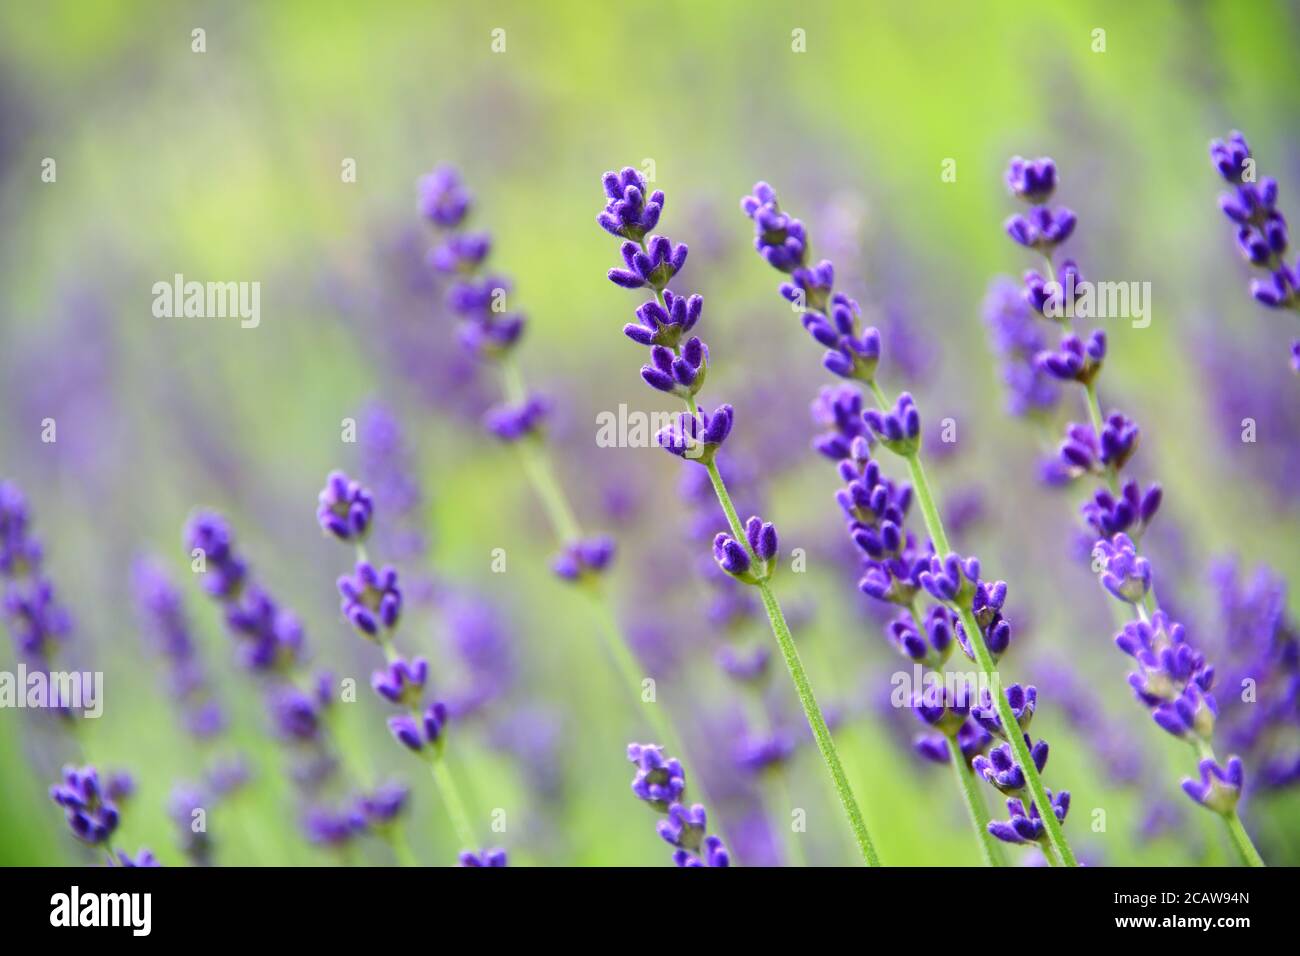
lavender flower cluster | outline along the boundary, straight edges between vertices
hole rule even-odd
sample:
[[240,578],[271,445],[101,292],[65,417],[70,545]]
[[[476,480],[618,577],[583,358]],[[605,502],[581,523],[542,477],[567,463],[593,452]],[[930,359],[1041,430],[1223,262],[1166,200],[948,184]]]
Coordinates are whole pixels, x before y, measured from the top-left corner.
[[[1227,138],[1212,140],[1209,150],[1212,165],[1231,189],[1220,196],[1219,205],[1224,214],[1236,227],[1236,244],[1243,258],[1252,266],[1264,272],[1266,276],[1251,280],[1250,293],[1256,301],[1270,309],[1300,310],[1300,261],[1293,267],[1286,263],[1289,239],[1287,221],[1278,208],[1279,188],[1277,180],[1268,176],[1258,179],[1255,160],[1243,133],[1233,130]],[[1293,369],[1300,374],[1300,338],[1292,342],[1291,359]]]
[[388,718],[389,731],[399,743],[417,754],[429,747],[434,758],[441,752],[448,715],[446,704],[437,700],[425,707],[422,700],[429,673],[428,660],[422,657],[407,659],[399,655],[394,646],[394,634],[401,617],[403,599],[397,569],[389,564],[378,568],[365,557],[363,545],[374,516],[374,501],[369,491],[340,471],[330,472],[318,497],[317,520],[323,532],[342,542],[355,544],[359,553],[352,574],[339,577],[336,584],[341,600],[340,613],[359,635],[380,645],[389,660],[385,669],[373,672],[370,686],[379,697],[407,712]]
[[36,666],[47,667],[70,633],[72,624],[70,615],[57,599],[53,582],[43,571],[43,550],[39,541],[30,531],[30,517],[25,496],[17,484],[0,480],[0,578],[3,582],[0,604],[19,656]]
[[657,831],[662,839],[674,848],[672,860],[678,867],[726,867],[730,865],[730,857],[721,839],[715,835],[707,835],[707,813],[702,804],[687,805],[682,802],[686,789],[685,773],[679,760],[665,756],[661,747],[656,745],[631,743],[627,749],[628,758],[637,768],[632,784],[632,790],[636,797],[666,817],[657,824]]
[[[340,758],[328,723],[334,700],[334,676],[326,670],[304,675],[305,634],[297,615],[283,606],[251,575],[248,564],[237,549],[233,531],[224,518],[213,512],[200,511],[190,517],[184,542],[204,588],[222,610],[227,631],[235,641],[238,662],[261,679],[272,728],[293,759],[291,774],[302,795],[298,808],[303,831],[313,843],[339,850],[366,833],[373,818],[366,812],[375,795],[350,796],[341,802],[328,799],[326,791],[339,781]],[[356,498],[329,500],[328,514],[318,514],[318,519],[329,524],[332,533],[351,538],[365,533],[370,521],[366,503]],[[194,800],[196,791],[183,789],[173,795],[174,814],[183,819],[186,804]]]
[[[539,440],[552,403],[543,395],[526,392],[511,362],[511,354],[522,336],[527,319],[519,312],[507,312],[506,300],[511,288],[507,278],[482,272],[491,248],[491,237],[486,232],[466,233],[463,228],[473,200],[453,167],[442,167],[421,179],[419,209],[438,232],[439,242],[428,255],[432,268],[453,278],[447,294],[448,307],[460,317],[462,344],[479,358],[498,364],[507,383],[507,399],[489,409],[483,418],[486,429],[503,442],[514,444]],[[572,582],[589,582],[599,579],[612,565],[616,543],[604,535],[561,541],[561,550],[552,567],[560,578]]]
[[85,844],[106,849],[108,853],[107,865],[129,867],[155,867],[160,865],[150,850],[142,849],[134,856],[112,849],[112,839],[120,823],[119,804],[130,795],[133,786],[127,778],[111,778],[102,782],[96,768],[67,766],[63,771],[62,781],[50,788],[50,797],[64,811],[67,824],[73,835]]
[[[441,237],[427,259],[432,267],[452,280],[447,292],[447,307],[459,317],[461,345],[482,359],[502,359],[519,343],[527,323],[523,314],[506,311],[506,299],[511,287],[508,279],[482,271],[491,250],[491,236],[485,232],[467,232],[463,227],[474,200],[453,167],[443,166],[419,180],[419,210]],[[495,435],[505,441],[516,441],[539,430],[545,418],[545,401],[539,396],[527,396],[513,403],[496,407],[488,413],[486,424]]]

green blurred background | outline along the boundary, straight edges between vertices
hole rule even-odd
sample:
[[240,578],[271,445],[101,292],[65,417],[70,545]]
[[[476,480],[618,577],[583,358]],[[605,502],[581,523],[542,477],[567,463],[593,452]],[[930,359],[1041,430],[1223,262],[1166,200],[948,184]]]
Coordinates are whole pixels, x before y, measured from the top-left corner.
[[[181,864],[164,806],[173,783],[198,774],[203,758],[176,727],[130,596],[129,564],[140,552],[170,561],[233,721],[229,739],[255,766],[250,790],[212,815],[219,862],[334,863],[302,840],[257,693],[234,665],[217,613],[188,577],[180,527],[195,504],[226,512],[259,576],[305,620],[317,662],[363,685],[358,704],[341,706],[340,733],[363,779],[397,776],[413,786],[409,839],[423,862],[449,862],[457,849],[426,778],[386,737],[382,709],[363,688],[378,657],[339,620],[333,588],[349,552],[319,535],[314,498],[329,468],[356,469],[358,448],[340,441],[340,423],[377,397],[396,410],[417,453],[430,546],[427,572],[488,602],[501,617],[518,665],[509,693],[453,735],[449,756],[477,820],[504,809],[512,864],[649,865],[667,861],[651,815],[629,795],[625,744],[648,733],[601,652],[590,604],[549,575],[550,535],[511,454],[477,429],[475,401],[496,382],[462,377],[451,321],[417,275],[425,234],[414,211],[414,179],[440,162],[459,165],[476,197],[473,225],[494,233],[493,268],[508,274],[531,324],[519,357],[527,378],[556,401],[552,449],[584,521],[620,539],[615,589],[624,622],[669,632],[659,693],[715,760],[724,831],[732,786],[808,812],[808,834],[756,842],[755,862],[850,863],[852,847],[812,746],[802,745],[784,781],[732,781],[720,735],[737,696],[717,673],[695,593],[671,573],[698,556],[675,492],[681,466],[655,449],[596,449],[594,419],[601,410],[669,408],[637,380],[641,356],[619,333],[635,301],[603,278],[617,251],[595,224],[603,170],[651,160],[668,202],[660,229],[693,247],[682,289],[704,292],[712,366],[706,396],[736,403],[738,446],[773,464],[763,507],[790,547],[808,550],[808,574],[782,576],[777,592],[803,612],[797,636],[822,701],[842,716],[837,738],[886,863],[977,863],[976,849],[945,770],[922,765],[906,747],[915,726],[879,708],[895,663],[839,543],[832,471],[809,450],[808,403],[824,380],[816,349],[778,298],[736,202],[758,178],[773,182],[858,299],[887,320],[885,388],[912,387],[928,422],[958,421],[956,453],[933,469],[945,492],[978,495],[984,514],[958,539],[1009,585],[1025,627],[1002,670],[1017,680],[1062,667],[1102,704],[1112,732],[1140,749],[1141,779],[1120,785],[1100,770],[1097,735],[1045,693],[1037,724],[1053,746],[1048,782],[1075,794],[1067,832],[1088,862],[1182,864],[1231,861],[1214,821],[1176,791],[1193,758],[1159,733],[1129,695],[1106,604],[1070,545],[1075,498],[1036,485],[1037,431],[1007,417],[979,306],[990,278],[1031,264],[1001,231],[1012,206],[1000,180],[1008,155],[1053,155],[1080,225],[1069,248],[1090,275],[1152,282],[1152,327],[1114,326],[1102,396],[1143,423],[1140,469],[1166,486],[1156,574],[1209,644],[1216,620],[1207,562],[1228,554],[1297,582],[1297,391],[1285,355],[1297,323],[1255,307],[1216,196],[1206,143],[1240,127],[1298,216],[1297,7],[1288,3],[833,3],[463,4],[4,2],[0,12],[0,475],[24,486],[62,598],[77,618],[68,660],[106,672],[106,714],[85,728],[85,752],[138,778],[120,841]],[[45,791],[66,753],[37,714],[0,711],[0,864],[82,861]],[[152,317],[152,284],[173,276],[262,282],[261,323]],[[1286,792],[1252,799],[1243,813],[1268,859],[1300,861],[1300,801]],[[402,640],[451,675],[460,664],[436,614],[409,614]],[[506,718],[548,740],[524,745],[555,776],[544,789],[500,737]],[[1153,839],[1135,836],[1147,814],[1167,803],[1184,811]],[[889,367],[890,342],[918,356],[906,379]],[[775,674],[772,706],[797,716],[784,674]],[[1239,407],[1259,422],[1257,443],[1235,440]],[[386,849],[363,843],[357,859],[384,863]],[[43,418],[57,419],[58,442],[40,441]],[[508,572],[492,573],[492,549],[507,549]],[[192,29],[206,31],[206,53],[191,52]],[[44,158],[57,161],[57,181],[41,181]]]

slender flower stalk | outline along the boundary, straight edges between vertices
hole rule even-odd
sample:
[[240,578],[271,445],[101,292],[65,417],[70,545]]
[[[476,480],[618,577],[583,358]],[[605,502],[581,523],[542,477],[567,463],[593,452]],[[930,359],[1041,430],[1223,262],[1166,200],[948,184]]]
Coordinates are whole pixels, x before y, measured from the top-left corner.
[[[1041,254],[1046,275],[1027,271],[1022,295],[1033,311],[1063,327],[1057,350],[1043,349],[1034,360],[1038,370],[1053,378],[1080,386],[1090,422],[1069,425],[1058,451],[1055,474],[1065,484],[1089,475],[1100,485],[1080,511],[1093,540],[1093,567],[1104,590],[1129,609],[1133,619],[1116,636],[1116,645],[1138,665],[1128,679],[1138,701],[1149,709],[1157,726],[1188,743],[1198,755],[1199,780],[1185,779],[1182,788],[1194,801],[1221,816],[1244,862],[1253,866],[1263,865],[1235,810],[1244,782],[1243,763],[1234,755],[1223,765],[1218,764],[1211,741],[1218,707],[1212,692],[1216,669],[1189,643],[1183,627],[1161,610],[1156,596],[1152,563],[1140,552],[1140,542],[1164,499],[1160,485],[1150,484],[1144,491],[1134,478],[1121,483],[1121,473],[1139,448],[1139,425],[1117,410],[1103,417],[1097,385],[1107,351],[1105,333],[1095,329],[1085,338],[1067,329],[1077,313],[1080,271],[1074,260],[1054,261],[1055,249],[1072,234],[1077,217],[1068,208],[1048,206],[1058,178],[1052,159],[1027,160],[1012,158],[1005,180],[1012,194],[1030,204],[1028,212],[1009,217],[1005,229],[1014,242]],[[1238,133],[1228,143],[1216,142],[1210,151],[1221,173],[1238,187],[1237,194],[1223,197],[1224,211],[1240,225],[1239,245],[1254,264],[1277,268],[1272,284],[1256,282],[1254,295],[1267,305],[1290,307],[1294,280],[1279,258],[1286,245],[1285,222],[1275,210],[1276,183],[1270,180],[1257,186],[1241,179],[1250,151]]]
[[[457,786],[445,763],[446,730],[450,717],[446,704],[438,700],[424,706],[424,689],[429,677],[429,663],[424,657],[404,658],[396,648],[395,635],[402,616],[403,595],[394,566],[377,567],[369,560],[364,543],[374,522],[374,502],[370,491],[337,470],[329,475],[318,499],[317,519],[324,533],[356,547],[356,564],[352,574],[338,578],[342,615],[360,636],[376,644],[383,651],[386,667],[373,673],[370,685],[378,696],[402,709],[404,713],[388,718],[389,729],[396,741],[426,762],[463,852],[477,859],[475,830]],[[503,849],[485,851],[495,859],[506,860]]]
[[166,665],[166,687],[177,709],[180,722],[206,761],[203,783],[176,783],[168,803],[181,847],[195,865],[210,865],[216,845],[207,827],[196,833],[193,823],[195,809],[207,811],[231,797],[247,782],[248,770],[242,754],[219,757],[213,755],[227,726],[226,712],[216,694],[200,650],[193,636],[182,594],[159,558],[138,558],[131,569],[134,596],[150,646]]
[[334,700],[334,678],[329,672],[303,673],[307,638],[299,618],[255,579],[236,545],[235,536],[228,522],[216,512],[198,511],[190,516],[184,532],[185,547],[204,589],[221,608],[226,629],[234,641],[237,661],[261,683],[271,726],[290,762],[290,775],[300,794],[299,822],[309,842],[345,855],[353,842],[368,831],[368,819],[353,797],[342,804],[331,804],[325,791],[347,782],[353,777],[329,724]]
[[635,310],[639,322],[626,325],[623,332],[635,343],[648,347],[650,362],[641,368],[642,379],[654,389],[679,397],[688,410],[656,436],[658,444],[672,454],[704,465],[731,532],[716,535],[713,554],[720,567],[738,580],[756,587],[805,714],[863,857],[870,866],[880,862],[826,722],[801,662],[783,612],[769,582],[776,567],[777,535],[773,525],[754,516],[742,525],[714,458],[732,429],[734,410],[725,404],[710,413],[699,408],[696,399],[708,372],[708,348],[698,336],[688,335],[702,316],[703,297],[677,295],[667,287],[684,266],[689,252],[685,244],[674,244],[665,236],[648,234],[658,223],[665,197],[661,190],[647,194],[645,180],[636,170],[629,167],[603,176],[606,204],[596,222],[612,236],[624,240],[621,247],[624,267],[609,270],[608,277],[616,285],[631,290],[648,288],[655,296]]
[[[861,329],[859,304],[834,288],[834,267],[828,260],[809,266],[809,240],[804,224],[781,211],[773,188],[760,182],[740,206],[755,225],[755,249],[774,269],[790,277],[779,287],[814,340],[827,349],[822,364],[834,375],[868,391],[877,408],[862,411],[862,400],[847,387],[819,400],[833,408],[834,432],[817,440],[816,449],[836,462],[846,486],[836,498],[847,517],[850,536],[864,556],[864,574],[859,588],[870,596],[905,608],[914,621],[895,622],[893,636],[904,653],[919,663],[942,666],[949,646],[949,628],[966,654],[978,665],[990,689],[985,705],[993,716],[984,729],[998,732],[1021,774],[1014,789],[998,788],[1015,796],[1011,823],[990,823],[982,802],[959,771],[959,789],[975,827],[984,861],[997,864],[1002,855],[989,836],[1008,842],[1032,842],[1070,866],[1076,862],[1060,827],[1068,809],[1069,793],[1052,796],[1042,782],[1030,739],[1016,719],[1010,700],[1014,687],[1003,693],[995,658],[1009,645],[1010,627],[1001,612],[1007,585],[980,580],[978,559],[958,557],[948,539],[920,456],[921,418],[912,396],[904,391],[892,405],[876,380],[882,339],[876,328]],[[917,715],[943,733],[945,747],[931,740],[921,751],[933,759],[978,759],[991,737],[970,724],[968,701],[917,702]],[[898,487],[886,479],[871,454],[874,444],[904,459],[912,483]],[[938,603],[939,640],[929,628],[930,646],[919,636],[927,630],[917,616],[915,601],[922,590]],[[917,502],[931,543],[923,550],[904,524],[911,502]],[[1027,789],[1030,800],[1028,811],[1018,796]],[[916,630],[900,641],[909,626]]]
[[[603,580],[615,560],[616,544],[610,536],[586,534],[557,474],[546,444],[544,425],[551,404],[547,398],[528,389],[513,353],[527,325],[523,314],[506,312],[506,297],[511,287],[507,278],[485,272],[492,245],[489,233],[465,231],[464,225],[474,201],[454,168],[442,167],[420,180],[420,211],[440,237],[428,260],[435,270],[454,279],[448,293],[448,307],[459,316],[461,344],[480,360],[497,366],[504,400],[486,413],[483,424],[488,432],[516,449],[524,471],[549,521],[559,549],[551,565],[558,578],[581,589],[590,598],[600,625],[597,629],[629,700],[643,700],[643,673]],[[641,710],[657,738],[679,752],[685,752],[684,739],[670,713],[651,700]]]
[[[16,483],[0,479],[0,612],[14,641],[17,656],[33,668],[50,670],[66,644],[72,631],[72,616],[57,597],[54,582],[44,571],[44,548],[30,527],[30,515],[25,495]],[[86,699],[84,694],[78,692],[73,700],[53,699],[50,703],[74,747],[78,745],[76,738],[77,723],[70,705]],[[62,693],[62,686],[53,692]]]

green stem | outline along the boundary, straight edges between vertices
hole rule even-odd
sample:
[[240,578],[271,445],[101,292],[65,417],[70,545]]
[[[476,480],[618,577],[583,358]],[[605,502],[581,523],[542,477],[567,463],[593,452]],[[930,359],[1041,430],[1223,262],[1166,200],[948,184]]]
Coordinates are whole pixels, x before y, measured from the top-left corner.
[[[839,758],[837,750],[805,672],[781,608],[767,581],[761,581],[757,586],[774,634],[794,685],[806,718],[812,730],[822,757],[832,777],[838,796],[852,828],[862,855],[869,866],[879,866],[880,862],[855,797]],[[734,509],[722,488],[720,498],[730,518],[734,518]],[[715,488],[722,485],[714,467],[710,464],[710,472],[715,481]],[[745,540],[742,529],[733,521],[739,542]]]
[[977,788],[974,772],[965,759],[955,734],[948,736],[949,752],[956,780],[963,797],[972,825],[976,831],[982,856],[986,866],[1006,866],[1006,861],[999,842],[988,830],[990,819],[986,804],[981,793]]
[[418,867],[420,864],[406,841],[404,830],[397,821],[385,827],[382,833],[383,838],[393,851],[396,862],[401,867]]
[[[545,510],[554,533],[561,545],[580,539],[583,535],[580,524],[543,445],[534,438],[527,437],[517,443],[525,471],[536,495]],[[600,636],[627,692],[633,700],[641,700],[643,693],[643,671],[631,650],[630,644],[618,620],[611,600],[598,584],[587,588],[601,621]],[[672,718],[656,700],[643,709],[657,742],[685,758],[690,756]],[[503,391],[507,400],[515,403],[522,402],[526,395],[526,387],[517,364],[508,356],[501,361]],[[700,794],[716,813],[717,803],[710,798],[701,778],[697,776],[696,781]],[[731,846],[725,825],[719,823],[719,830]],[[732,860],[737,863],[733,849]]]
[[1266,865],[1246,830],[1238,814],[1235,809],[1223,816],[1233,843],[1246,865],[1253,867],[1262,867]]
[[[592,589],[594,603],[601,620],[600,634],[607,651],[627,689],[634,699],[641,699],[643,695],[643,682],[642,669],[627,644],[609,602],[601,591]],[[658,741],[676,752],[685,754],[681,739],[656,700],[644,708],[647,719]]]
[[429,762],[431,775],[443,801],[456,834],[464,850],[478,850],[473,828],[456,784],[448,771],[441,755],[435,755]]
[[[855,835],[861,852],[868,865],[879,866],[879,859],[842,766],[835,746],[800,659],[780,605],[766,579],[757,585],[773,633],[776,639],[824,761],[831,775],[838,795]],[[747,537],[716,463],[708,461],[706,468],[717,498],[723,510],[734,538],[748,551]],[[697,402],[691,397],[685,400],[692,416],[698,416]]]
[[[957,611],[979,667],[989,686],[989,692],[1016,760],[1024,775],[1038,809],[1050,842],[1066,865],[1077,866],[1077,862],[1065,838],[1023,735],[1015,731],[1019,724],[1001,687],[1000,675],[986,644],[983,634],[970,608],[958,607]],[[937,551],[942,557],[952,551],[918,453],[905,455],[913,486],[913,492],[921,510],[925,524]]]

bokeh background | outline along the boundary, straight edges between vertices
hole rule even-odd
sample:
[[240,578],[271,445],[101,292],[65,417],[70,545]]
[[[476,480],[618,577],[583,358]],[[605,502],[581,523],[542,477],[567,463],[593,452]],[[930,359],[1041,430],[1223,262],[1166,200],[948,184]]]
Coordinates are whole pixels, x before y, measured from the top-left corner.
[[[1277,596],[1300,580],[1300,388],[1287,363],[1296,322],[1254,306],[1217,194],[1206,143],[1240,127],[1297,216],[1300,162],[1294,106],[1300,14],[1290,3],[911,4],[741,3],[352,4],[314,1],[269,4],[5,2],[0,16],[0,473],[24,488],[59,596],[76,621],[60,660],[106,673],[105,716],[80,726],[82,752],[137,779],[118,843],[183,865],[169,795],[225,758],[247,761],[251,782],[210,814],[216,863],[389,862],[389,847],[367,836],[342,853],[310,843],[256,684],[235,666],[218,611],[191,576],[180,529],[196,505],[227,514],[259,578],[304,621],[314,666],[358,681],[358,700],[331,715],[356,788],[395,778],[412,788],[404,834],[421,862],[451,863],[458,849],[427,777],[388,737],[367,679],[379,656],[341,621],[333,585],[351,553],[318,531],[314,496],[332,467],[363,474],[381,497],[378,536],[396,554],[411,596],[401,644],[431,657],[438,692],[461,703],[447,755],[487,844],[507,847],[514,865],[665,865],[652,814],[629,794],[625,745],[649,733],[602,651],[590,602],[549,574],[552,536],[511,451],[485,435],[479,422],[499,383],[459,351],[438,280],[422,261],[432,237],[415,212],[415,178],[442,162],[459,166],[476,197],[472,224],[494,234],[493,262],[531,322],[519,359],[529,382],[554,400],[548,443],[584,523],[619,540],[612,590],[647,674],[690,737],[688,767],[741,863],[851,863],[852,845],[779,663],[761,702],[724,678],[713,661],[720,643],[770,641],[760,620],[727,639],[706,622],[700,515],[679,493],[685,466],[657,450],[596,447],[600,411],[671,409],[639,381],[641,354],[619,332],[636,300],[604,280],[617,249],[595,225],[603,170],[650,161],[669,202],[660,228],[692,248],[681,288],[704,293],[712,363],[706,397],[738,408],[730,450],[742,502],[757,502],[809,565],[776,581],[884,860],[896,864],[977,863],[977,853],[947,771],[912,754],[915,719],[888,706],[889,675],[899,668],[842,540],[831,469],[809,449],[821,362],[756,255],[738,201],[758,178],[771,181],[884,333],[886,390],[912,389],[929,424],[953,417],[959,441],[929,459],[961,546],[1010,583],[1017,638],[1002,671],[1040,686],[1039,732],[1053,743],[1047,782],[1075,794],[1067,832],[1088,863],[1192,865],[1232,861],[1216,821],[1178,792],[1195,761],[1131,700],[1109,609],[1076,546],[1077,493],[1040,486],[1036,466],[1052,432],[1010,416],[981,308],[991,279],[1032,265],[1001,231],[1012,205],[1000,178],[1010,154],[1054,156],[1080,225],[1069,248],[1090,276],[1152,282],[1151,328],[1114,324],[1102,399],[1143,423],[1137,473],[1165,484],[1165,508],[1149,539],[1163,596],[1230,673],[1233,640],[1287,627]],[[85,862],[46,793],[72,746],[49,714],[0,710],[0,863]],[[154,554],[175,579],[229,728],[202,746],[181,729],[132,591],[131,567]],[[261,324],[153,317],[151,285],[178,273],[195,280],[261,281]],[[1300,862],[1300,798],[1281,787],[1251,787],[1242,815],[1271,862]],[[752,773],[737,766],[735,747],[765,723],[799,742],[784,771]],[[1293,713],[1246,756],[1248,779],[1300,748]],[[401,426],[407,482],[393,481],[392,446],[380,441],[379,418]],[[788,807],[807,810],[808,833],[787,835]],[[362,424],[357,444],[340,440],[345,418]],[[506,832],[488,832],[492,811],[505,810]],[[1257,422],[1257,442],[1240,441],[1245,417]],[[42,182],[43,159],[56,160],[57,181]]]

